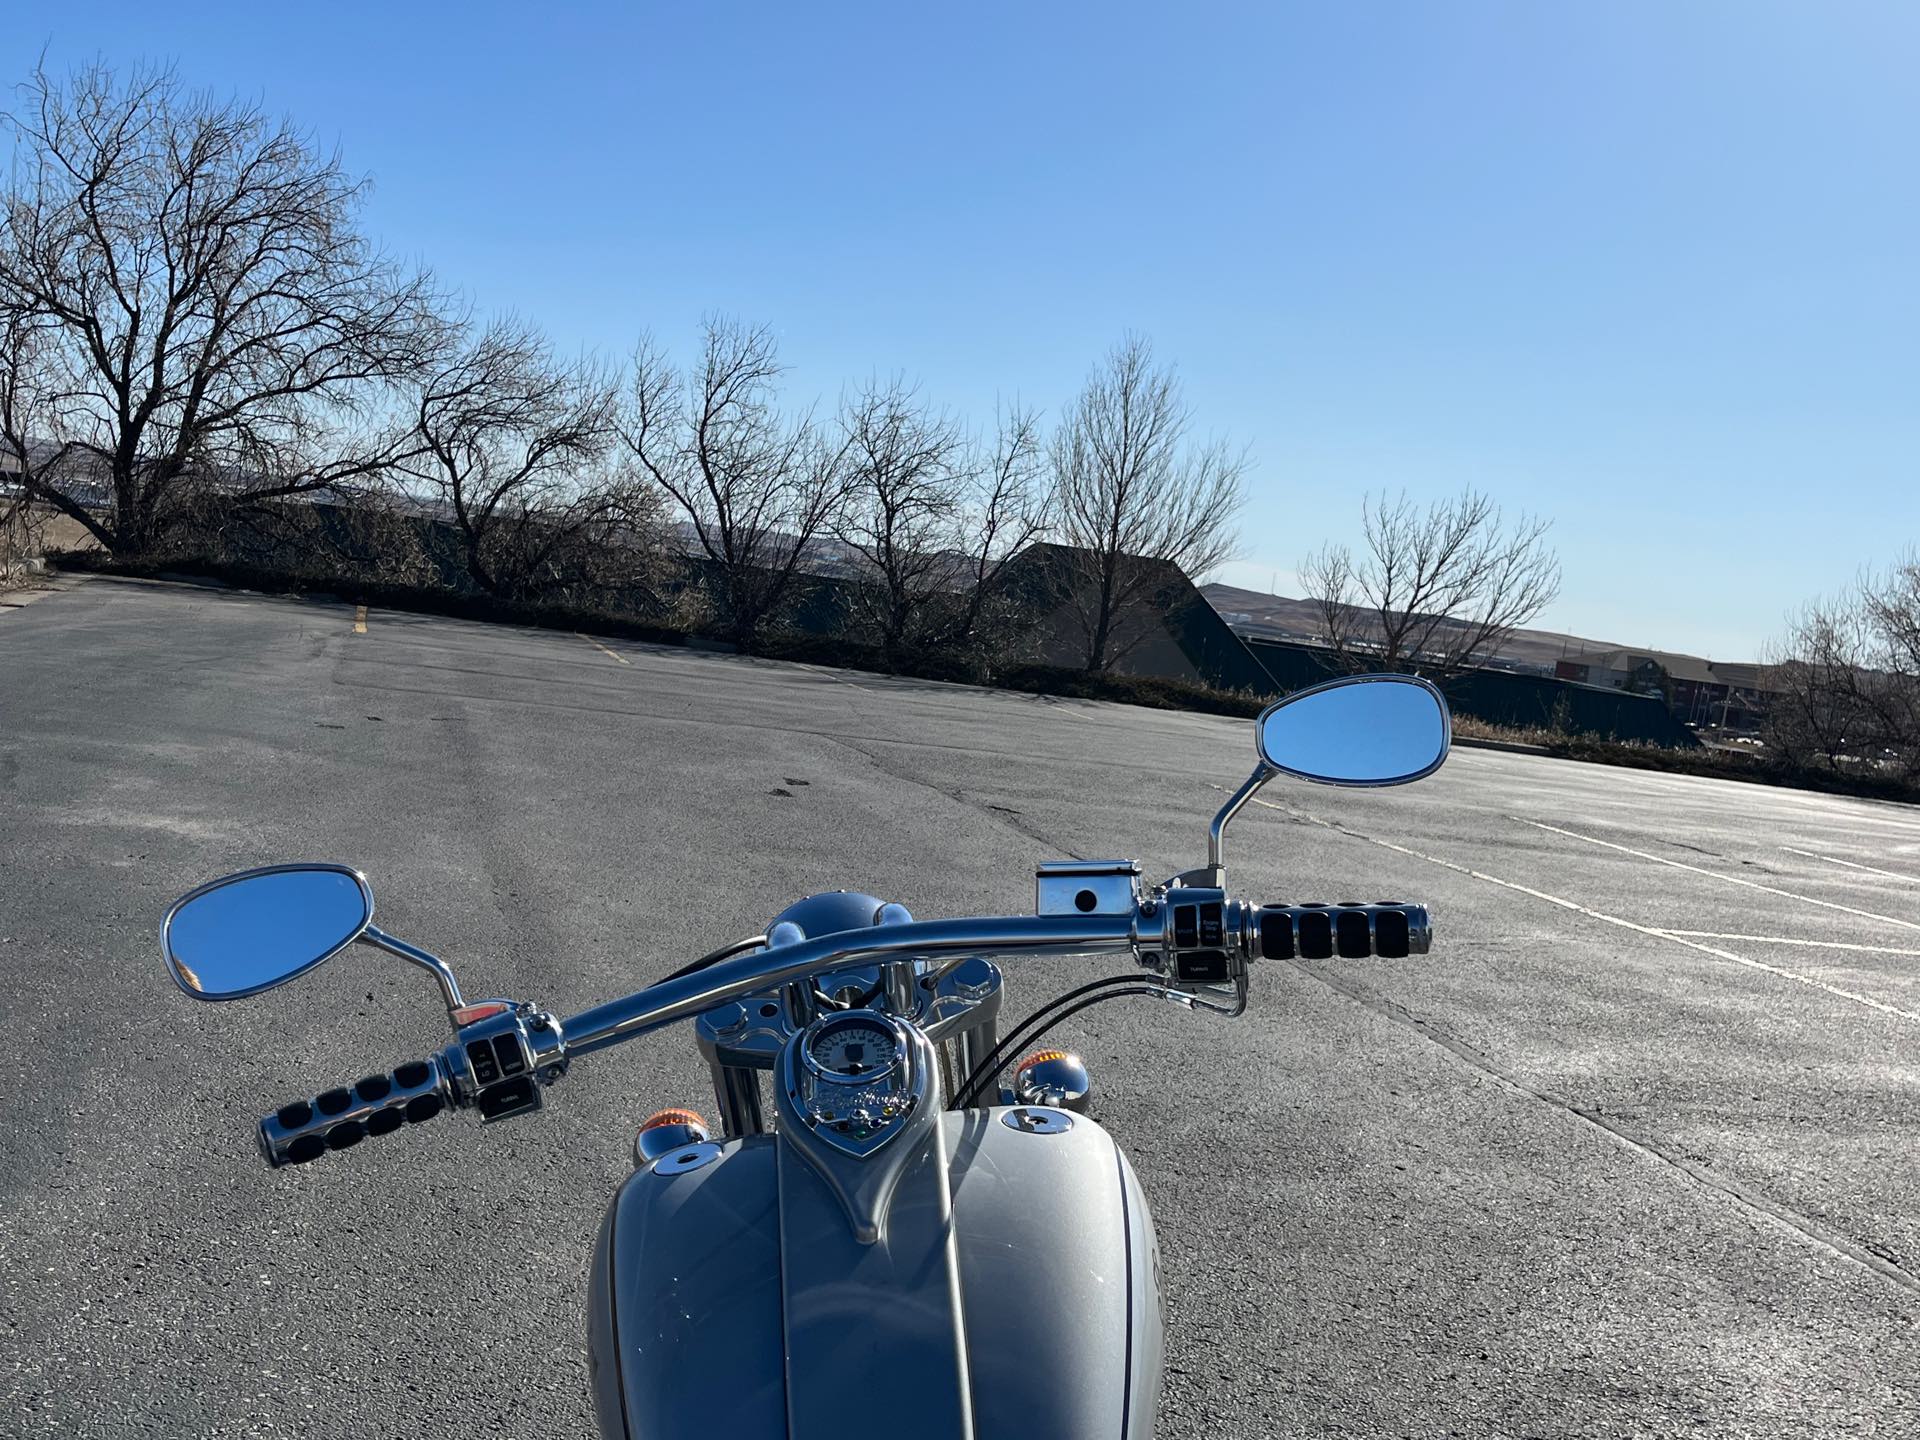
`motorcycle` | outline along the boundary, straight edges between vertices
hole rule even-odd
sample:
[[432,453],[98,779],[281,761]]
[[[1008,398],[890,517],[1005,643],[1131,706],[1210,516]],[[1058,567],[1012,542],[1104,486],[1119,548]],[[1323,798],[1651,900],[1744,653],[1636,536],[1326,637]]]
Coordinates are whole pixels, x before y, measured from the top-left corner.
[[[466,999],[447,962],[376,927],[367,878],[344,864],[278,865],[217,879],[176,901],[162,923],[161,945],[174,981],[195,1000],[234,1000],[288,982],[358,942],[395,955],[434,976],[456,1036],[441,1052],[283,1106],[259,1121],[258,1142],[270,1166],[302,1165],[459,1108],[491,1123],[535,1111],[572,1065],[667,1026],[689,1021],[713,1075],[718,1130],[688,1110],[661,1110],[638,1130],[631,1173],[612,1199],[591,1257],[588,1335],[597,1419],[606,1437],[841,1435],[852,1412],[912,1416],[919,1437],[1151,1437],[1160,1393],[1163,1343],[1156,1235],[1145,1196],[1123,1152],[1090,1114],[1091,1077],[1076,1054],[1039,1044],[1055,1025],[1097,1002],[1139,996],[1233,1017],[1246,1010],[1252,961],[1426,954],[1432,935],[1425,908],[1400,902],[1254,905],[1228,893],[1222,843],[1228,822],[1277,774],[1348,787],[1404,784],[1434,772],[1448,755],[1451,717],[1438,690],[1415,677],[1363,675],[1287,695],[1256,720],[1256,767],[1211,821],[1207,864],[1152,885],[1134,861],[1054,861],[1038,866],[1034,915],[919,921],[900,905],[845,891],[811,896],[781,911],[765,932],[713,950],[639,991],[563,1020],[527,1001]],[[1131,967],[1068,991],[1001,1036],[1002,964],[1060,955],[1116,955]]]

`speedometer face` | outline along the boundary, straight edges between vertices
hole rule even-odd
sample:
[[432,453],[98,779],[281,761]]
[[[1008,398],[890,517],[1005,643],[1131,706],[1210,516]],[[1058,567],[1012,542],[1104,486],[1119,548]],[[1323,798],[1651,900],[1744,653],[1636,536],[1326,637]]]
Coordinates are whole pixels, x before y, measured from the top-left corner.
[[867,1079],[891,1073],[898,1059],[897,1037],[887,1028],[869,1021],[849,1019],[845,1022],[824,1026],[809,1045],[808,1054],[821,1072],[848,1079]]

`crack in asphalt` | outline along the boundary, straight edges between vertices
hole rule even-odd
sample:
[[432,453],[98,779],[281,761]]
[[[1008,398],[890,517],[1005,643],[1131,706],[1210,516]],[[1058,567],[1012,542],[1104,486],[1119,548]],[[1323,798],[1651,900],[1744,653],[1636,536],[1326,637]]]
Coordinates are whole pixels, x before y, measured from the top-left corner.
[[882,762],[880,758],[845,738],[828,735],[823,738],[866,759],[874,768],[890,778],[921,787],[972,810],[1028,839],[1047,847],[1057,855],[1078,860],[1087,858],[1057,841],[1026,822],[1022,812],[971,797],[963,791],[940,786],[915,773],[899,770]]
[[1905,1270],[1885,1248],[1871,1243],[1858,1244],[1818,1224],[1813,1219],[1731,1180],[1708,1172],[1678,1149],[1662,1141],[1629,1130],[1596,1108],[1577,1105],[1562,1096],[1526,1083],[1469,1044],[1392,1001],[1368,995],[1340,979],[1295,961],[1286,961],[1293,968],[1376,1014],[1416,1033],[1512,1091],[1563,1112],[1599,1130],[1624,1147],[1669,1166],[1695,1182],[1730,1199],[1742,1207],[1793,1232],[1831,1255],[1847,1259],[1910,1292],[1920,1293],[1920,1278]]
[[[1464,1041],[1392,1001],[1368,995],[1343,980],[1295,961],[1284,962],[1375,1014],[1411,1030],[1512,1091],[1563,1112],[1603,1132],[1624,1147],[1662,1163],[1756,1215],[1786,1229],[1828,1253],[1850,1261],[1909,1292],[1920,1294],[1920,1278],[1903,1268],[1887,1248],[1868,1242],[1857,1243],[1815,1222],[1811,1217],[1707,1170],[1672,1145],[1609,1120],[1599,1108],[1580,1106],[1557,1094],[1528,1084]],[[1520,888],[1460,865],[1381,840],[1356,829],[1272,802],[1255,800],[1258,805],[1281,814],[1511,888]],[[1543,830],[1556,830],[1539,822],[1525,822]]]

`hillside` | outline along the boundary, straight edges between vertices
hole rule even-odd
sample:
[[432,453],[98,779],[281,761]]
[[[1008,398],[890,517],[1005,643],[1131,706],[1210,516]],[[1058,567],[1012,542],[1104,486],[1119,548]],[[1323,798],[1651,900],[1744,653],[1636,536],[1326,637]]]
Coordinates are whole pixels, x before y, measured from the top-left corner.
[[[1323,634],[1319,602],[1275,595],[1217,583],[1201,587],[1203,594],[1227,623],[1238,631],[1257,637],[1311,642]],[[1516,630],[1496,656],[1501,667],[1550,673],[1561,656],[1624,648],[1617,642],[1543,630]]]

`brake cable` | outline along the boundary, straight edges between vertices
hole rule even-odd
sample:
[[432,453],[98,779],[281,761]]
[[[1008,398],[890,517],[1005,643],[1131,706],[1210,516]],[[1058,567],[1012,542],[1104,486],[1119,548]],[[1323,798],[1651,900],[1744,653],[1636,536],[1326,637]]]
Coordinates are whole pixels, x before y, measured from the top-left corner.
[[1136,995],[1157,998],[1171,998],[1179,992],[1151,983],[1139,973],[1106,976],[1063,994],[1039,1008],[994,1047],[957,1088],[950,1108],[958,1110],[969,1108],[985,1085],[1006,1066],[1005,1054],[1031,1043],[1068,1017],[1105,1000]]
[[767,935],[761,934],[737,940],[685,965],[656,981],[656,985],[679,979],[750,950],[763,947],[767,944]]

